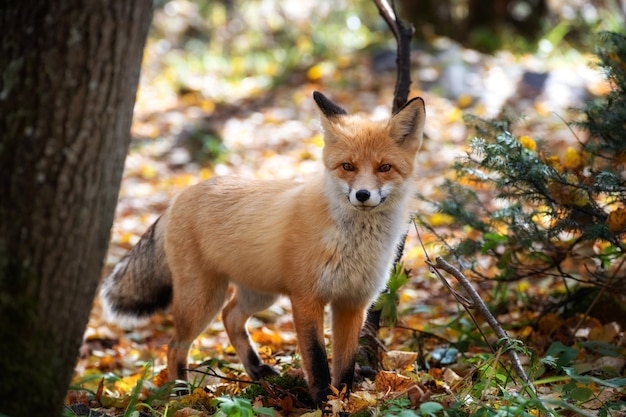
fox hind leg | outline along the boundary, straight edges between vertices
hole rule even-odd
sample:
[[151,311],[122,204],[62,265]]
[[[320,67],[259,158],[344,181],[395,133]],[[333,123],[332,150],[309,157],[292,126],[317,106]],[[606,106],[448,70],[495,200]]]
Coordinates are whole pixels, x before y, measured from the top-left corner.
[[254,347],[247,329],[246,324],[250,316],[271,306],[277,300],[278,295],[258,292],[241,287],[237,287],[234,296],[224,308],[222,312],[222,319],[230,340],[245,368],[249,376],[254,380],[258,380],[278,373],[270,366],[263,363]]
[[174,323],[174,335],[169,344],[167,356],[168,364],[168,375],[170,380],[187,380],[187,372],[186,372],[189,349],[194,340],[202,333],[214,318],[224,304],[228,287],[228,280],[224,277],[217,275],[200,274],[196,272],[195,276],[187,275],[184,279],[174,280],[181,285],[174,287],[173,295],[172,312]]

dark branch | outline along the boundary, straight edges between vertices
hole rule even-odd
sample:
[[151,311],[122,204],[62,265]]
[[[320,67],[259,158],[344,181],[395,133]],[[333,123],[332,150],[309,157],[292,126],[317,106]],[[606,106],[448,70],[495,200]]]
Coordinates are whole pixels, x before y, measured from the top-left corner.
[[412,25],[407,25],[398,18],[395,7],[395,2],[386,0],[374,0],[380,14],[389,27],[397,41],[397,55],[396,59],[397,69],[397,75],[392,110],[393,115],[400,110],[408,100],[411,82],[410,76],[411,62],[410,64],[411,42],[415,30]]

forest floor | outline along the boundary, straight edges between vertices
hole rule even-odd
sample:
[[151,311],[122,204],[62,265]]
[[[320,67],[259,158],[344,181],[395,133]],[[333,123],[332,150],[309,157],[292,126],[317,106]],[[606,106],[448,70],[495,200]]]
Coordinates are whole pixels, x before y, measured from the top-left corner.
[[[319,127],[317,110],[310,95],[319,89],[350,112],[362,112],[374,118],[389,117],[395,79],[395,71],[385,68],[384,57],[363,57],[346,64],[294,73],[288,81],[269,90],[252,88],[231,101],[214,101],[194,92],[178,91],[149,68],[157,58],[156,45],[149,44],[132,128],[133,140],[127,159],[105,270],[105,275],[135,243],[181,189],[217,175],[241,175],[250,177],[303,179],[322,168],[320,159],[323,142]],[[426,138],[419,156],[417,190],[426,197],[437,198],[437,186],[451,174],[450,165],[465,152],[471,134],[463,120],[464,113],[496,118],[503,106],[523,117],[515,124],[516,134],[549,141],[558,154],[577,141],[578,132],[571,129],[564,120],[581,117],[567,108],[581,105],[583,98],[608,91],[601,75],[589,66],[592,57],[574,52],[552,61],[536,55],[518,56],[503,52],[490,57],[443,41],[435,52],[415,51],[412,96],[423,96],[427,107]],[[398,326],[381,328],[380,341],[386,350],[383,374],[360,380],[354,394],[348,400],[340,392],[327,410],[332,415],[370,409],[395,416],[394,407],[419,409],[426,416],[420,405],[437,402],[447,407],[462,401],[478,371],[472,358],[489,352],[461,307],[425,263],[426,253],[432,258],[446,251],[436,237],[414,225],[410,227],[403,261],[411,280],[400,290]],[[166,346],[173,330],[170,316],[159,314],[141,326],[126,330],[103,320],[100,300],[96,298],[75,372],[74,389],[68,393],[67,404],[79,416],[80,403],[107,415],[123,414],[133,400],[147,404],[137,409],[148,415],[209,415],[209,400],[224,395],[239,395],[246,384],[231,382],[219,377],[246,378],[218,317],[193,345],[190,355],[193,364],[214,357],[215,376],[202,382],[211,388],[190,396],[156,401],[155,393],[163,382]],[[576,351],[578,368],[594,376],[613,368],[616,376],[624,376],[624,337],[622,323],[606,319],[572,317],[568,319],[546,313],[542,305],[528,305],[519,297],[510,300],[506,312],[497,316],[511,336],[521,339],[535,354],[534,359],[524,356],[527,365],[543,356],[554,342],[562,342],[565,350],[576,341],[597,342],[616,347],[620,354]],[[298,375],[298,355],[288,299],[284,299],[249,322],[249,330],[263,357],[285,373]],[[607,401],[624,402],[623,390],[594,382],[584,385],[594,392],[592,398],[576,405],[588,415],[597,415]],[[548,278],[544,281],[511,283],[511,294],[525,294],[525,299],[548,303],[559,282]],[[271,407],[280,415],[316,414],[289,396],[276,393],[253,400],[253,405]],[[541,399],[563,399],[563,390],[554,387],[566,379],[548,371],[537,388]],[[459,360],[443,361],[442,351],[465,345]],[[492,284],[479,282],[481,295],[490,300]],[[416,203],[414,208],[429,216],[438,216],[429,207]],[[430,364],[430,370],[417,368],[416,357]],[[575,329],[574,340],[568,340],[560,331]],[[480,400],[487,403],[492,392],[486,387]]]

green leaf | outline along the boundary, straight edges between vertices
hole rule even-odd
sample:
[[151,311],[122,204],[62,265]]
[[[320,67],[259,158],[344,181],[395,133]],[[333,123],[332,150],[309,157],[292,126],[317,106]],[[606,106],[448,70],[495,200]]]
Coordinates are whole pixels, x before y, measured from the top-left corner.
[[616,357],[620,357],[624,355],[624,349],[620,347],[604,342],[590,341],[584,341],[579,343],[583,347],[592,351],[594,351],[601,355],[605,356]]
[[422,403],[420,406],[420,413],[424,416],[435,416],[437,412],[441,411],[445,408],[439,403],[430,401],[428,402]]
[[546,355],[558,357],[556,364],[556,368],[558,371],[562,370],[566,366],[570,364],[577,356],[578,352],[575,348],[569,347],[558,341],[552,343],[548,349]]
[[589,384],[594,383],[598,385],[607,387],[612,388],[621,388],[626,386],[626,378],[613,378],[605,380],[598,378],[590,376],[583,375],[579,375],[574,368],[568,367],[564,367],[563,371],[575,381],[582,384]]
[[568,393],[568,397],[580,402],[582,402],[586,401],[593,396],[593,391],[590,389],[586,387],[576,387],[576,388],[572,390]]
[[414,412],[415,411],[409,410],[402,410],[395,416],[400,417],[416,417],[419,415]]
[[391,292],[395,292],[399,290],[403,286],[408,283],[409,280],[407,275],[404,270],[402,263],[397,263],[394,267],[388,282],[388,290]]

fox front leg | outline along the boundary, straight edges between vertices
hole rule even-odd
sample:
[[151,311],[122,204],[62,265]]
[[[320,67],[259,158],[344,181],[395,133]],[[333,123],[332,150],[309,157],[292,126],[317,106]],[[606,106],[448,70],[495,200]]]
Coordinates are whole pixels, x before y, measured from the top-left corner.
[[323,323],[324,315],[324,303],[320,301],[305,298],[299,299],[293,297],[291,298],[294,321],[298,338],[298,345],[302,359],[302,363],[309,386],[309,391],[312,398],[318,405],[327,400],[327,397],[330,392],[330,372],[328,366],[328,361],[325,348]]
[[332,315],[332,347],[333,351],[332,370],[332,384],[339,389],[344,385],[351,391],[354,377],[355,363],[356,354],[358,347],[358,341],[361,328],[363,324],[367,306],[357,305],[356,306],[344,303],[334,303],[331,305]]

